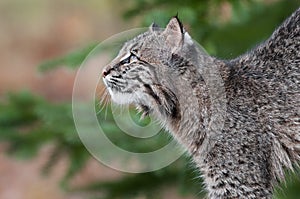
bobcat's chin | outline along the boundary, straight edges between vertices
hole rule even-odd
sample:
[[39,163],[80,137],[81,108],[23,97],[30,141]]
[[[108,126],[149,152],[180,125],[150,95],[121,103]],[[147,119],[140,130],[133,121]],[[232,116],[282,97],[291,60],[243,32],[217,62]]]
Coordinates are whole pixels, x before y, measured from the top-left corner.
[[[108,88],[108,90],[111,96],[113,102],[120,105],[132,104],[135,105],[135,106],[138,111],[138,112],[142,113],[141,115],[141,119],[143,119],[151,113],[152,111],[147,103],[140,102],[144,100],[138,100],[134,99],[136,98],[135,94],[131,93],[123,93],[118,91],[114,91],[110,88]],[[150,100],[145,100],[148,101]]]
[[112,92],[111,89],[108,89],[112,99],[114,103],[121,104],[119,105],[124,105],[134,103],[133,97],[132,94],[119,92]]

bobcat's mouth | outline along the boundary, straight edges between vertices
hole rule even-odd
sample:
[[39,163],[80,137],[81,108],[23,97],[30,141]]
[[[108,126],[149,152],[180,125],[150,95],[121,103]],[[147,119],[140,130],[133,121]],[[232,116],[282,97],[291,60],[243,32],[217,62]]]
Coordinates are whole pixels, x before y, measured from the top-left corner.
[[114,102],[118,104],[131,104],[131,103],[135,104],[136,107],[139,112],[142,113],[141,118],[142,119],[147,116],[151,113],[151,109],[149,106],[142,102],[137,100],[136,97],[137,97],[135,93],[133,92],[124,92],[120,87],[119,88],[117,83],[110,81],[110,79],[105,77],[104,76],[103,81],[113,101]]
[[103,78],[103,81],[113,101],[118,104],[129,104],[134,102],[134,97],[132,93],[127,92],[123,92],[122,89],[123,87],[119,85],[119,84],[114,81],[110,81],[109,79],[105,78]]

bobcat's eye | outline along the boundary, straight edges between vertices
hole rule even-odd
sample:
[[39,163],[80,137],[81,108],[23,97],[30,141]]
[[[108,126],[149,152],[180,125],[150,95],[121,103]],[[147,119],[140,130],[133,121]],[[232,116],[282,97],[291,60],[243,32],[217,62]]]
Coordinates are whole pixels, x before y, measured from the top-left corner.
[[130,56],[130,62],[134,62],[138,60],[138,58],[135,54],[131,53]]
[[123,64],[128,64],[134,62],[138,60],[138,58],[134,53],[130,53],[130,55],[122,60],[120,63]]

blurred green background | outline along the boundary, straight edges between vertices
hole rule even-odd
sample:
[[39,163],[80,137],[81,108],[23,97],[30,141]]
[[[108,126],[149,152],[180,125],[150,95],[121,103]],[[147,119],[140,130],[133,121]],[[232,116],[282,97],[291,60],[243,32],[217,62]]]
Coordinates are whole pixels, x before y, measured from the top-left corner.
[[[224,59],[230,59],[246,52],[268,37],[281,22],[300,6],[300,0],[184,0],[104,0],[100,1],[92,0],[83,1],[75,0],[1,0],[0,5],[0,57],[1,63],[0,84],[0,199],[33,199],[37,198],[76,199],[88,198],[99,199],[163,199],[167,198],[178,199],[182,198],[191,199],[201,198],[205,195],[199,174],[194,168],[188,157],[183,157],[164,169],[143,174],[129,174],[116,171],[106,167],[92,158],[80,141],[74,127],[71,105],[72,88],[76,71],[84,59],[96,44],[112,35],[131,28],[148,26],[154,21],[164,28],[170,17],[177,14],[190,34],[196,40],[212,55]],[[98,116],[101,122],[105,116],[105,126],[112,141],[121,147],[135,151],[151,151],[169,140],[165,133],[160,134],[146,144],[140,144],[117,128],[109,110],[106,114],[101,111]],[[288,174],[287,181],[277,188],[275,198],[287,198],[296,199],[300,198],[300,179],[294,174]],[[138,116],[133,111],[132,116],[136,121]]]

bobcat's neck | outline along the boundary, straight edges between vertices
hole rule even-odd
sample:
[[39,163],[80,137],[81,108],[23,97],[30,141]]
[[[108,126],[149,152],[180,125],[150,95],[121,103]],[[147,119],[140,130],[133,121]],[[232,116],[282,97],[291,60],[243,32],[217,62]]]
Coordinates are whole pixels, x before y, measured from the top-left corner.
[[179,117],[170,117],[166,119],[168,129],[174,136],[187,150],[191,155],[196,156],[199,154],[205,155],[205,151],[209,150],[208,147],[213,145],[211,142],[215,134],[219,133],[219,129],[224,118],[226,105],[225,88],[225,81],[229,75],[229,67],[223,62],[208,56],[204,58],[206,66],[198,66],[190,65],[177,67],[181,70],[177,75],[176,81],[173,81],[174,86],[173,90],[178,101],[178,109]]

